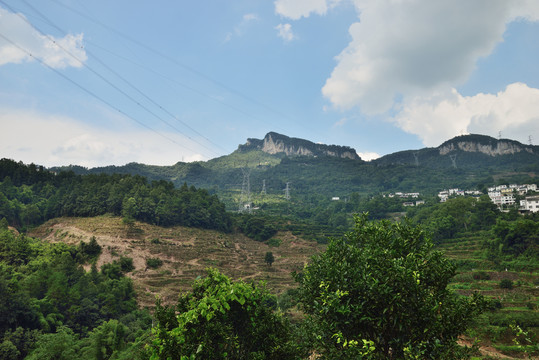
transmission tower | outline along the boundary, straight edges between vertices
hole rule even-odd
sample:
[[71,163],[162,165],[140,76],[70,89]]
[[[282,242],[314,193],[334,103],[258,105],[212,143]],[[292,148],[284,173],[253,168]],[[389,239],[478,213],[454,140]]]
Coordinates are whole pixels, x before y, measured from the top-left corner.
[[418,156],[418,152],[413,152],[413,154],[415,162],[415,166],[419,166]]
[[285,193],[285,198],[286,200],[290,200],[290,191],[289,184],[291,183],[287,182],[286,184],[286,188],[284,189]]
[[250,182],[250,178],[251,168],[242,168],[243,177],[242,188],[239,205],[239,212],[247,211],[251,214],[251,201]]
[[501,140],[502,134],[502,133],[500,130],[498,133],[498,140]]
[[457,167],[456,160],[457,154],[450,154],[450,157],[452,162],[452,166],[456,169]]
[[261,193],[262,195],[266,195],[266,182],[264,178],[263,183],[263,185]]
[[533,136],[529,135],[528,140],[530,146],[532,146],[532,137]]

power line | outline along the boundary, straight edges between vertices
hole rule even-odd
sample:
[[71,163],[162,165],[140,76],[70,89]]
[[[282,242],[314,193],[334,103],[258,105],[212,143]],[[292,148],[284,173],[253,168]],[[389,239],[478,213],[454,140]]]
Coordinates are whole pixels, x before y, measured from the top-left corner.
[[251,102],[263,107],[272,112],[282,117],[286,118],[287,116],[268,106],[226,85],[195,69],[162,52],[152,47],[147,45],[136,39],[122,32],[111,27],[96,19],[73,8],[57,0],[49,0],[75,13],[100,26],[101,26],[123,38],[161,57],[213,83],[218,86],[239,96]]
[[[85,47],[86,52],[95,60],[112,73],[120,79],[130,87],[141,95],[153,104],[162,110],[168,115],[185,126],[192,131],[203,138],[210,143],[215,146],[222,150],[226,151],[217,144],[213,142],[195,129],[177,117],[142,91],[136,86],[109,66],[103,61],[98,57],[86,48]],[[59,27],[41,12],[34,7],[26,0],[22,0],[25,4],[42,17],[48,23],[63,34],[67,34],[67,32]],[[190,139],[195,142],[197,141],[186,135]],[[173,127],[176,131],[180,131],[179,130]],[[86,41],[88,42],[93,44],[91,41]],[[204,146],[200,142],[199,145]],[[213,152],[210,148],[209,150]],[[2,3],[4,2],[0,0]]]
[[[11,7],[2,0],[0,2],[23,20],[29,25],[36,29],[40,34],[46,37],[54,44],[92,73],[140,107],[153,116],[173,129],[206,149],[215,155],[219,155],[219,154],[198,141],[183,133],[178,129],[146,106],[141,103],[102,75],[95,70],[58,43],[50,36],[46,34],[40,29],[32,24],[23,16],[18,13]],[[97,61],[127,84],[133,89],[171,116],[176,120],[181,121],[145,94],[130,82],[115,71],[98,58],[92,54],[91,54]],[[24,3],[37,13],[50,24],[62,33],[67,33],[57,26],[43,14],[32,6],[26,0],[22,0]],[[204,136],[184,123],[188,127],[203,137]]]
[[0,32],[0,37],[2,38],[25,53],[30,57],[36,60],[46,67],[88,94],[93,97],[130,119],[136,122],[142,126],[162,137],[174,143],[187,150],[194,151],[186,147],[180,143],[169,137],[161,133],[142,122],[131,116],[126,113],[106,100],[90,90],[79,84],[75,81],[67,76],[46,63],[45,61],[37,57],[33,56],[33,54],[20,46],[2,34]]
[[[110,31],[123,38],[172,63],[200,77],[205,79],[214,84],[234,94],[275,114],[284,119],[293,120],[290,117],[283,113],[238,91],[194,68],[181,62],[174,58],[118,30],[72,7],[57,0],[49,0],[60,6]],[[297,123],[301,126],[310,131],[314,130],[298,122]]]

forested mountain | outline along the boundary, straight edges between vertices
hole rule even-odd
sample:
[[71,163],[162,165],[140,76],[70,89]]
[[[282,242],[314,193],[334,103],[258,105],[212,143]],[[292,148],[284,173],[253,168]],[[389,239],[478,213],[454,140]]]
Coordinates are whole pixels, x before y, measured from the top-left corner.
[[449,140],[437,147],[403,151],[387,155],[374,161],[374,163],[386,165],[397,164],[405,164],[437,169],[450,168],[463,169],[470,171],[474,169],[478,171],[488,169],[498,172],[505,171],[537,171],[539,167],[539,146],[525,145],[511,139],[497,139],[482,135],[462,135]]
[[[311,208],[315,208],[322,203],[327,205],[332,197],[349,198],[355,196],[368,197],[385,192],[419,192],[425,195],[432,195],[445,188],[456,188],[481,189],[497,183],[518,182],[536,182],[535,174],[539,172],[539,147],[522,144],[516,141],[504,139],[498,140],[484,135],[468,135],[456,137],[435,148],[428,148],[398,152],[370,162],[362,161],[353,149],[341,146],[316,144],[306,140],[291,138],[275,133],[268,133],[263,140],[250,139],[231,154],[204,162],[178,163],[172,166],[155,166],[133,163],[122,166],[112,166],[89,169],[78,167],[68,167],[54,170],[71,170],[78,174],[118,173],[144,176],[151,180],[165,179],[171,181],[178,187],[185,183],[206,189],[218,195],[230,210],[237,209],[242,201],[241,194],[248,176],[251,194],[258,195],[264,188],[266,194],[283,200],[288,182],[292,200]],[[274,202],[254,196],[253,200],[259,205],[273,206]]]

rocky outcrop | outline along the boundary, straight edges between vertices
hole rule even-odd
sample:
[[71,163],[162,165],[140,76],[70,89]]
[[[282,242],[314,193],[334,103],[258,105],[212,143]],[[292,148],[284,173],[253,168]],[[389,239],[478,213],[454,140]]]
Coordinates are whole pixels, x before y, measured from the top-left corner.
[[283,153],[289,156],[326,156],[361,160],[354,149],[346,146],[318,144],[303,139],[293,138],[273,132],[269,132],[263,140],[257,139],[248,139],[246,144],[240,146],[238,151],[260,150],[269,154],[278,154]]
[[443,144],[438,149],[440,155],[446,155],[451,152],[457,150],[468,152],[479,152],[491,156],[495,156],[515,154],[524,151],[528,152],[532,154],[535,153],[533,147],[529,147],[515,141],[509,140],[497,140],[493,138],[488,138],[489,142],[475,141],[470,139],[464,140],[459,140],[456,138]]

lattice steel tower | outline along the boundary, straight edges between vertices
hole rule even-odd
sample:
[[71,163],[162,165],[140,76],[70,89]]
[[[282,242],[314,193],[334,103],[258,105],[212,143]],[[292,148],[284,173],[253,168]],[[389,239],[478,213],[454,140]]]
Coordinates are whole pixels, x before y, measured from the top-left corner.
[[242,168],[243,178],[242,186],[242,190],[239,203],[239,212],[247,211],[247,212],[251,213],[251,200],[250,181],[250,177],[251,169],[247,168]]

